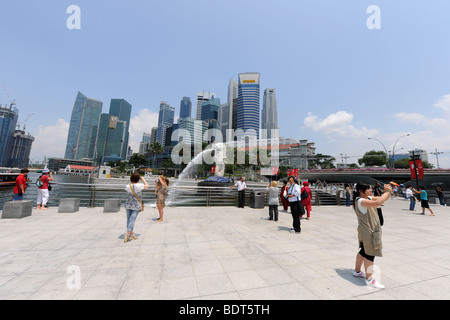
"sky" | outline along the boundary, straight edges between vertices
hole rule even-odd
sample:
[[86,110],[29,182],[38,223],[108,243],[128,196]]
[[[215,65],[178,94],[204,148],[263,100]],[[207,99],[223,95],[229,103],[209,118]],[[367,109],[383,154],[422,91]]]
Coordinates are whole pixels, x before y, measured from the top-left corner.
[[[143,133],[156,126],[160,99],[174,106],[178,117],[180,100],[184,95],[192,98],[194,115],[196,91],[214,91],[222,103],[226,102],[228,81],[242,72],[259,72],[261,76],[261,97],[265,88],[276,88],[280,135],[315,142],[318,153],[333,155],[339,162],[355,163],[367,150],[394,150],[396,154],[417,148],[428,151],[430,162],[437,167],[435,151],[442,152],[439,156],[440,167],[450,168],[450,43],[448,39],[450,28],[450,2],[446,0],[421,1],[351,0],[290,0],[278,1],[256,0],[138,0],[128,1],[106,0],[80,0],[14,1],[0,0],[0,40],[0,104],[15,99],[20,113],[19,121],[35,138],[31,154],[31,161],[42,161],[44,157],[63,157],[72,109],[78,90],[89,97],[103,101],[103,112],[108,112],[111,98],[124,98],[133,105],[130,133],[130,146],[136,152]],[[66,12],[71,4],[80,7],[80,29],[69,29],[66,22],[72,22],[72,11]],[[379,14],[369,9],[373,4],[379,8]]]

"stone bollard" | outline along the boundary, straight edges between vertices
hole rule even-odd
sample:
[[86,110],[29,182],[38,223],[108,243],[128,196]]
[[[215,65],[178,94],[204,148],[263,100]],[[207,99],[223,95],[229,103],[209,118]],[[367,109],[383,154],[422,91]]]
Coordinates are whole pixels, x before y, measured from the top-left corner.
[[4,219],[20,219],[26,217],[31,216],[33,207],[33,201],[12,201],[10,202],[5,202],[3,208],[3,212],[1,218]]
[[106,199],[104,203],[104,208],[103,212],[119,212],[121,208],[121,199]]
[[79,211],[80,201],[80,199],[78,198],[67,198],[65,199],[60,199],[59,207],[58,209],[58,213],[73,213],[77,211]]

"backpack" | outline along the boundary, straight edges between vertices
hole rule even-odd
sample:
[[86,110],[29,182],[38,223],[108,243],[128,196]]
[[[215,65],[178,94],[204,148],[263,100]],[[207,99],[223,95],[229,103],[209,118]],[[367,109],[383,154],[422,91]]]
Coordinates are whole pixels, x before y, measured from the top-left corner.
[[44,183],[42,181],[42,175],[36,180],[36,184],[38,187],[42,187]]

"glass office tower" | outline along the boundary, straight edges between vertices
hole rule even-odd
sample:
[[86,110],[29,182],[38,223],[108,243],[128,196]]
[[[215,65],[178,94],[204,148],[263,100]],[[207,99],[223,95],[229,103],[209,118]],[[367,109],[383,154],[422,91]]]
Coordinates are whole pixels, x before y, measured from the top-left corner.
[[106,113],[102,113],[100,119],[97,138],[97,151],[96,158],[99,163],[109,162],[110,161],[124,160],[127,158],[123,158],[122,153],[124,146],[126,135],[126,129],[127,125],[126,121],[121,121],[117,116],[113,116]]
[[180,114],[179,118],[181,119],[184,118],[191,117],[191,113],[192,105],[191,99],[188,97],[183,97],[180,103]]
[[10,106],[0,107],[0,166],[7,166],[7,162],[11,153],[11,149],[18,118],[19,113],[17,108]]
[[86,158],[93,159],[95,156],[95,148],[98,126],[103,105],[101,101],[89,98],[88,98],[80,92],[78,92],[72,113],[66,147],[65,158],[68,159],[82,159]]
[[271,139],[272,135],[272,130],[278,129],[277,105],[276,94],[276,90],[272,88],[268,88],[264,90],[263,107],[261,117],[261,129],[267,129],[267,139]]
[[249,73],[239,73],[238,92],[237,123],[237,129],[241,129],[248,135],[256,134],[257,138],[259,136],[260,120],[260,73],[251,72]]
[[127,157],[127,153],[129,141],[129,128],[131,115],[132,105],[124,99],[112,99],[111,101],[109,114],[112,116],[115,116],[119,118],[119,120],[125,122],[126,127],[124,140],[122,144],[122,149],[119,155],[124,161]]
[[166,133],[167,129],[173,125],[175,108],[171,107],[167,102],[161,102],[160,104],[160,108],[158,121],[158,125],[156,141],[160,143],[164,148],[166,139]]

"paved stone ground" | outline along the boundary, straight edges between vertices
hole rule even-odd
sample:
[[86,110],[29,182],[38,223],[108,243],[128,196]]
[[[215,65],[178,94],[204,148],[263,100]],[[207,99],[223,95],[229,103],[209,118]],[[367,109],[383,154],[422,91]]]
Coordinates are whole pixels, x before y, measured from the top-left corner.
[[[46,211],[34,210],[32,216],[19,220],[0,220],[0,299],[217,299],[221,300],[312,299],[450,299],[450,209],[434,205],[435,217],[419,215],[420,207],[414,214],[408,211],[408,202],[399,198],[391,200],[383,207],[385,222],[383,229],[384,257],[375,259],[379,281],[386,286],[386,290],[372,289],[365,286],[363,280],[352,277],[357,245],[356,218],[352,209],[344,206],[313,207],[311,220],[302,220],[302,233],[298,235],[289,233],[292,222],[291,214],[280,212],[279,222],[268,221],[268,209],[218,207],[206,208],[166,208],[165,222],[156,223],[157,209],[147,208],[137,219],[135,230],[140,239],[127,243],[123,242],[125,227],[125,211],[114,213],[103,213],[102,208],[84,209],[72,214],[58,214],[55,207]],[[79,274],[80,288],[71,289],[73,280]],[[70,273],[79,268],[80,273]]]

